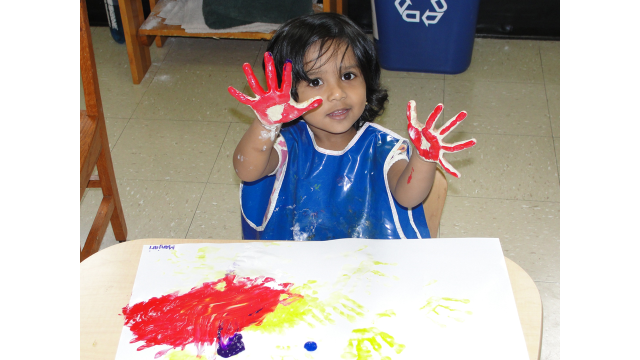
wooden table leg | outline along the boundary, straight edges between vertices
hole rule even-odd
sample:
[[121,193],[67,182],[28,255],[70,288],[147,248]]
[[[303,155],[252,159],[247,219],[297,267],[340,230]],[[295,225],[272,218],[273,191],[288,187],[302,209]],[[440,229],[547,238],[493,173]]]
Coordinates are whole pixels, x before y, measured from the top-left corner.
[[[163,36],[157,36],[155,42],[157,47],[160,48],[162,47],[168,38],[169,37]],[[153,12],[153,8],[154,10],[156,4],[156,0],[149,0],[149,1],[151,12]]]
[[155,42],[157,47],[160,48],[162,47],[168,38],[169,37],[163,36],[157,36]]
[[329,12],[341,14],[345,14],[346,15],[347,4],[347,0],[324,0],[323,3],[324,12]]
[[137,37],[137,32],[144,20],[144,15],[141,0],[122,0],[119,2],[120,6],[121,15],[129,60],[134,84],[140,84],[151,64],[151,59],[149,47],[141,45]]

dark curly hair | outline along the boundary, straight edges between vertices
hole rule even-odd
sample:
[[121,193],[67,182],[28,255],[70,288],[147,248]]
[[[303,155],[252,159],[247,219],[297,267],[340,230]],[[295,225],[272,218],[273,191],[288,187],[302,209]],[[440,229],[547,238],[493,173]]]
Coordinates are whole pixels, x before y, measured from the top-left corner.
[[[384,107],[388,97],[387,91],[380,86],[380,68],[375,45],[357,25],[345,16],[333,13],[318,13],[311,15],[306,15],[289,20],[278,29],[269,43],[267,49],[272,54],[276,68],[279,85],[282,80],[282,69],[287,59],[292,60],[292,84],[291,95],[294,100],[298,101],[297,85],[300,81],[311,82],[304,68],[305,55],[310,47],[317,42],[319,47],[315,62],[312,68],[319,67],[325,64],[318,64],[320,58],[331,49],[333,44],[339,45],[346,44],[342,59],[348,50],[352,49],[366,84],[366,95],[367,103],[363,113],[353,126],[357,129],[361,128],[365,122],[372,122],[384,111]],[[340,46],[335,46],[331,55],[335,57]],[[265,65],[263,60],[263,70]]]

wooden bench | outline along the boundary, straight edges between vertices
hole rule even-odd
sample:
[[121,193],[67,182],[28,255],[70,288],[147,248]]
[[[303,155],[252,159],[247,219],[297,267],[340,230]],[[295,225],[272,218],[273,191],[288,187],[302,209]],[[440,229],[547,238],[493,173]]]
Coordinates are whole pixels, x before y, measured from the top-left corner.
[[[141,0],[120,0],[119,4],[131,71],[134,85],[140,83],[151,65],[151,59],[149,47],[155,41],[157,47],[162,47],[168,36],[239,39],[270,40],[275,31],[267,33],[253,32],[207,33],[188,33],[179,25],[164,25],[164,18],[157,16],[161,11],[172,2],[177,0],[150,0],[151,12],[145,20]],[[324,0],[324,8],[315,7],[315,11],[333,12],[343,14],[346,7],[346,0]]]

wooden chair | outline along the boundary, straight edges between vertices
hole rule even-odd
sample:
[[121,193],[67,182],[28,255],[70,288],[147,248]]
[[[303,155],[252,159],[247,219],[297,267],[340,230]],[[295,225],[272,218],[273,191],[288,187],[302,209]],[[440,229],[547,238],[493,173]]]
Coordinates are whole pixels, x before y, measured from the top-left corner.
[[442,171],[438,168],[437,168],[431,191],[423,203],[424,210],[428,227],[432,238],[438,237],[439,227],[442,213],[448,189],[448,183]]
[[[110,221],[117,241],[125,241],[127,236],[127,230],[113,168],[99,88],[94,54],[85,0],[80,0],[81,11],[80,20],[80,65],[85,97],[86,111],[80,111],[80,200],[86,188],[102,188],[103,198],[84,246],[80,252],[80,262],[98,251]],[[97,165],[98,176],[90,176]]]

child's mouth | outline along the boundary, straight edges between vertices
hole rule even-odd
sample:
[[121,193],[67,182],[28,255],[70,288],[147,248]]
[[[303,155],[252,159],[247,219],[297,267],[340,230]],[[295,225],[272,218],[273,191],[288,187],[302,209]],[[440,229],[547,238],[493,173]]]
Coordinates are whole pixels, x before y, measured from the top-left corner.
[[345,119],[349,111],[349,109],[341,109],[330,113],[327,116],[335,120],[340,120]]

